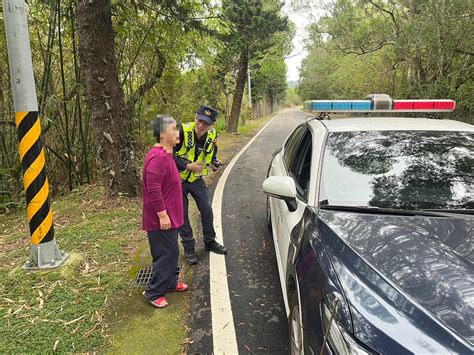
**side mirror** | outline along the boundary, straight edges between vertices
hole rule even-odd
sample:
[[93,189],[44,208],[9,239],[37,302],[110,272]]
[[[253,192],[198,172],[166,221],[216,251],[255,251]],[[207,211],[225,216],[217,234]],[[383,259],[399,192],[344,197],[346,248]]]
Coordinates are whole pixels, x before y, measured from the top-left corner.
[[296,211],[297,207],[296,198],[296,186],[293,178],[285,176],[271,176],[266,179],[263,183],[263,192],[268,195],[285,201],[290,211],[292,212]]

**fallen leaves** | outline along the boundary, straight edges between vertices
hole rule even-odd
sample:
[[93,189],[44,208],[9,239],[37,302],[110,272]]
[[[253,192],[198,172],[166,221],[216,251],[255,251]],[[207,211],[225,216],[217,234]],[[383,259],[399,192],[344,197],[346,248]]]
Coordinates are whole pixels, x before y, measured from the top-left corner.
[[59,344],[59,339],[57,339],[54,344],[53,347],[53,351],[56,351]]
[[65,326],[67,326],[75,323],[84,318],[85,318],[86,315],[82,315],[82,316],[72,320],[64,323]]

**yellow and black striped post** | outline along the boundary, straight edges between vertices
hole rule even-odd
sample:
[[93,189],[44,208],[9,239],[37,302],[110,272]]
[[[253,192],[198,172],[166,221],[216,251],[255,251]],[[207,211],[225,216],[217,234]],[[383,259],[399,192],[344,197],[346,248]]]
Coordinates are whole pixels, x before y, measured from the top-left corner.
[[3,0],[3,11],[11,78],[12,94],[16,113],[15,120],[18,132],[19,152],[24,174],[23,178],[27,204],[27,214],[31,238],[30,257],[23,267],[30,270],[55,268],[59,266],[69,257],[64,252],[59,250],[54,239],[53,219],[49,194],[49,189],[45,166],[45,155],[41,138],[41,128],[36,96],[27,23],[26,6],[24,0]]
[[247,72],[247,77],[248,81],[247,85],[248,97],[248,111],[247,113],[248,121],[250,121],[253,119],[252,108],[252,100],[251,81],[250,64],[250,60],[248,63]]
[[32,244],[39,244],[48,242],[54,239],[54,230],[52,220],[52,213],[49,196],[49,189],[45,166],[45,156],[43,147],[40,136],[41,132],[41,126],[38,112],[33,111],[29,112],[16,112],[16,125],[18,130],[19,150],[20,157],[24,173],[23,179],[27,203],[27,215],[29,223]]

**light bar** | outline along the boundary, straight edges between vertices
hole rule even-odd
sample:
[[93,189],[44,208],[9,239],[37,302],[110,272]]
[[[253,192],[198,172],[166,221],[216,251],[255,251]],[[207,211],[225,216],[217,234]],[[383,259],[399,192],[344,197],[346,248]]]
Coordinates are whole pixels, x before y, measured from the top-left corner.
[[451,100],[393,100],[393,110],[398,111],[402,110],[406,112],[417,111],[429,112],[433,111],[440,112],[452,112],[455,108],[455,101]]
[[356,100],[352,101],[346,100],[312,100],[311,103],[311,111],[339,111],[337,112],[345,111],[364,111],[371,110],[372,104],[370,100]]
[[455,108],[455,101],[451,100],[393,100],[387,95],[379,94],[369,95],[366,100],[310,100],[304,102],[304,109],[308,111],[319,112],[389,112],[393,111],[400,112],[452,112]]

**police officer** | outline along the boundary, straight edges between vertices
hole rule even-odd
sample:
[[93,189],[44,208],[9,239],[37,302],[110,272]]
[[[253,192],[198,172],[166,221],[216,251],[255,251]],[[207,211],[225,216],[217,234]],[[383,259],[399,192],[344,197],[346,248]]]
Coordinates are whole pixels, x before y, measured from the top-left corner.
[[216,143],[217,135],[216,131],[213,127],[217,119],[218,114],[217,110],[207,106],[201,106],[197,112],[195,120],[196,121],[179,125],[180,142],[174,149],[175,155],[175,159],[182,181],[183,204],[184,210],[184,224],[179,230],[185,253],[185,259],[188,264],[193,265],[197,263],[197,258],[195,252],[195,241],[189,220],[188,207],[188,196],[191,195],[194,199],[201,215],[205,247],[205,250],[220,254],[227,254],[227,249],[215,240],[216,235],[213,224],[213,213],[210,201],[208,189],[203,179],[208,173],[209,167],[215,170],[222,165],[216,158],[217,148]]

